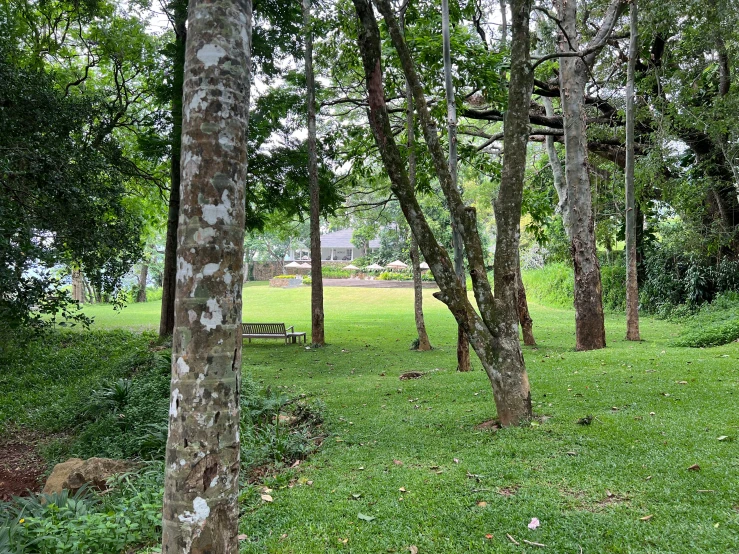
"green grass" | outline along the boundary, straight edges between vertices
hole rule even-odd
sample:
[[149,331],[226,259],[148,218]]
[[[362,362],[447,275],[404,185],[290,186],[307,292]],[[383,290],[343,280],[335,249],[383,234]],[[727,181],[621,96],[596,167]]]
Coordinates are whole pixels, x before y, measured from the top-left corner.
[[[425,291],[427,326],[435,351],[424,353],[407,350],[415,335],[411,289],[327,288],[325,302],[327,347],[317,350],[271,341],[255,341],[243,346],[243,374],[262,384],[325,401],[328,427],[332,432],[318,453],[270,484],[274,503],[251,500],[244,504],[240,531],[249,537],[240,544],[246,553],[405,552],[414,544],[421,553],[486,552],[739,552],[739,413],[736,408],[739,389],[739,344],[700,350],[670,346],[683,330],[678,323],[642,318],[642,343],[625,342],[625,317],[607,314],[608,349],[592,352],[574,353],[574,311],[531,304],[538,347],[524,349],[538,424],[494,432],[477,430],[475,425],[495,417],[490,384],[474,358],[475,371],[463,375],[454,371],[456,327],[446,308]],[[298,330],[310,331],[310,288],[274,289],[257,282],[244,288],[244,321],[282,321]],[[118,315],[102,305],[85,309],[96,318],[95,328],[155,329],[158,324],[158,304],[131,305]],[[399,375],[412,369],[429,373],[419,380],[399,381]],[[577,425],[577,419],[590,415],[595,418],[590,426]],[[542,522],[535,532],[526,527],[533,516]],[[523,539],[544,544],[547,549],[526,545]],[[507,532],[522,545],[516,546],[506,538]],[[376,519],[365,522],[359,513]]]

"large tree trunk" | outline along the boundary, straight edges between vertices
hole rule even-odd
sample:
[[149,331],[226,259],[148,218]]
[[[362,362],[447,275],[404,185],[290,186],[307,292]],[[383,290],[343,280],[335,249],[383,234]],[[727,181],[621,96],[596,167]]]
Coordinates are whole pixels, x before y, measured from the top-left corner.
[[625,183],[626,217],[626,264],[627,268],[626,285],[626,308],[627,322],[626,339],[630,341],[640,341],[638,305],[639,299],[637,276],[636,221],[634,178],[635,152],[634,136],[635,120],[635,68],[638,52],[637,1],[632,0],[630,7],[630,40],[626,97],[626,160]]
[[177,283],[172,354],[172,373],[163,511],[163,554],[204,553],[234,554],[238,553],[238,516],[241,332],[245,190],[250,72],[251,13],[249,0],[190,0],[182,121],[182,190],[177,256]]
[[[449,4],[448,0],[442,0],[442,18],[443,56],[447,110],[447,120],[449,147],[449,172],[451,176],[453,186],[458,187],[457,127],[456,102],[452,77],[452,70],[450,36]],[[464,246],[460,225],[451,213],[452,227],[452,241],[454,254],[455,270],[462,285],[466,289],[466,279],[464,267]],[[462,325],[458,325],[457,350],[457,371],[466,372],[471,370],[470,360],[469,343]]]
[[138,288],[136,300],[137,303],[147,302],[147,295],[146,286],[148,275],[148,267],[149,267],[147,263],[142,263],[141,266],[138,283]]
[[[561,57],[559,75],[564,124],[564,134],[566,158],[565,167],[565,177],[569,207],[564,227],[568,228],[575,276],[574,289],[574,301],[576,321],[576,350],[590,350],[602,348],[606,346],[601,280],[595,239],[591,192],[587,161],[587,136],[585,102],[585,88],[589,72],[588,62],[580,56]],[[559,51],[566,54],[579,51],[579,43],[576,24],[577,1],[557,0],[561,30],[558,46]]]
[[312,323],[311,342],[314,347],[319,347],[325,344],[323,290],[320,236],[320,220],[319,189],[317,166],[316,111],[315,102],[315,86],[313,72],[312,45],[311,0],[302,0],[305,38],[305,67],[307,98],[308,154],[308,166],[310,185],[310,238],[311,260],[311,307]]
[[[531,401],[528,380],[518,338],[518,318],[516,306],[515,258],[518,254],[518,230],[524,166],[516,167],[523,157],[524,163],[528,133],[528,105],[530,101],[532,76],[528,64],[528,23],[530,0],[514,1],[514,56],[513,75],[509,96],[509,109],[506,127],[508,151],[504,163],[504,174],[509,177],[496,204],[504,240],[498,242],[499,253],[496,257],[496,295],[495,299],[486,276],[482,244],[477,231],[475,210],[464,206],[458,190],[453,186],[446,158],[440,144],[412,58],[403,38],[389,0],[375,0],[384,18],[414,97],[419,118],[440,184],[450,209],[460,224],[479,312],[474,309],[458,279],[451,260],[434,236],[416,198],[390,125],[383,87],[379,29],[369,0],[353,0],[360,25],[358,39],[368,90],[370,124],[395,195],[440,289],[435,296],[447,305],[457,322],[462,325],[491,382],[499,419],[503,425],[515,425],[531,416]],[[518,195],[518,214],[504,213],[515,209]],[[515,229],[507,228],[515,220]]]
[[177,278],[177,263],[176,259],[178,224],[180,205],[180,163],[182,124],[182,103],[186,40],[187,0],[175,0],[173,21],[175,37],[175,51],[174,62],[172,70],[173,80],[171,104],[172,118],[172,143],[170,165],[170,192],[165,245],[162,290],[162,304],[160,316],[159,337],[172,335],[174,327],[174,308]]

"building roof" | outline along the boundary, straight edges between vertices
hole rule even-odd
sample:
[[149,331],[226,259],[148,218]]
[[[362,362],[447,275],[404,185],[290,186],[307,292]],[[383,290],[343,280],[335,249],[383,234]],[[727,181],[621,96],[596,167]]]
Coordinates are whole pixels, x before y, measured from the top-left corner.
[[[321,246],[327,248],[350,248],[354,247],[351,241],[353,233],[353,229],[349,228],[320,235],[321,236]],[[369,248],[380,248],[380,239],[374,239],[369,241]]]

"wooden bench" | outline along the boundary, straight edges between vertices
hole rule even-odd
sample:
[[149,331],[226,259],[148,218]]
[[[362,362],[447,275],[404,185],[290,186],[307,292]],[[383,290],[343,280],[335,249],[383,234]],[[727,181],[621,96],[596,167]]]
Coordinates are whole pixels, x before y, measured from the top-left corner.
[[295,332],[293,326],[286,327],[284,323],[242,323],[242,338],[248,338],[250,343],[252,338],[279,339],[283,339],[287,345],[291,339],[292,343],[296,343],[298,338],[302,336],[304,344],[306,341],[306,332]]

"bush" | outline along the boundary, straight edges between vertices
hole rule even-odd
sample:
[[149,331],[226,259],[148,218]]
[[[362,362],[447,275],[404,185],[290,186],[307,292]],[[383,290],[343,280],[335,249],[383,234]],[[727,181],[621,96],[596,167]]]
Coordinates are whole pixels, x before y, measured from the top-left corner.
[[722,324],[718,324],[713,326],[694,330],[674,341],[674,346],[691,347],[711,347],[724,345],[736,341],[739,337],[739,319],[735,319]]
[[0,503],[0,552],[17,553],[60,554],[64,553],[85,554],[111,553],[122,552],[129,546],[158,542],[161,532],[161,516],[164,469],[161,464],[151,464],[136,474],[126,474],[115,478],[106,494],[100,495],[84,488],[71,496],[68,491],[51,494],[36,494],[28,497],[16,498],[10,503]]
[[542,304],[558,307],[569,308],[573,306],[574,292],[574,278],[572,268],[564,263],[547,264],[543,269],[524,271],[522,275],[526,290],[527,298]]
[[322,265],[322,275],[324,278],[339,279],[343,279],[351,277],[352,273],[350,270],[346,270],[329,265]]
[[300,277],[297,275],[291,275],[287,274],[285,275],[278,275],[273,277],[273,279],[296,279]]
[[739,293],[732,292],[718,295],[711,304],[705,304],[699,308],[688,305],[683,305],[672,309],[667,316],[671,319],[679,319],[687,323],[687,330],[685,334],[674,341],[674,346],[695,347],[707,347],[724,345],[739,339]]

